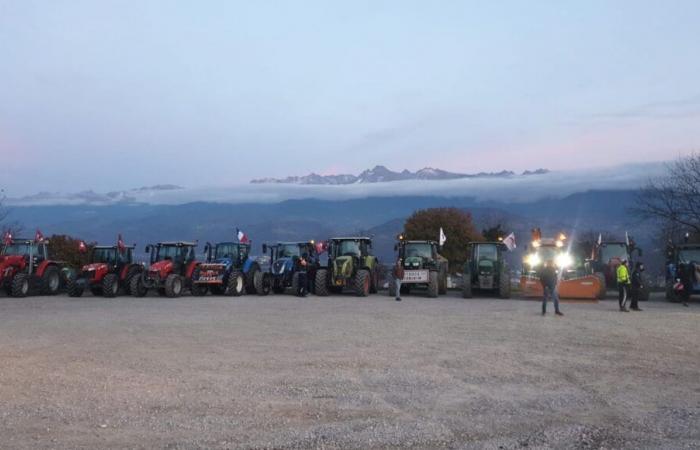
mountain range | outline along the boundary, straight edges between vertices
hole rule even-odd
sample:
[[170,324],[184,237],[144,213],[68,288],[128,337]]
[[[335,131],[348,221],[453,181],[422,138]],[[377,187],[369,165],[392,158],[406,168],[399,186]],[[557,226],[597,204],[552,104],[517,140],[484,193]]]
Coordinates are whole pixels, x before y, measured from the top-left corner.
[[[510,177],[516,175],[516,172],[504,170],[499,172],[481,172],[473,174],[457,173],[428,167],[412,172],[405,169],[399,172],[393,171],[382,165],[378,165],[373,168],[364,171],[357,175],[348,174],[324,175],[313,173],[303,176],[289,176],[285,178],[264,178],[250,180],[254,184],[291,184],[314,185],[343,185],[361,183],[376,183],[409,180],[444,180],[470,178],[487,178]],[[526,169],[521,175],[525,176],[547,174],[549,170],[540,168],[532,171]]]

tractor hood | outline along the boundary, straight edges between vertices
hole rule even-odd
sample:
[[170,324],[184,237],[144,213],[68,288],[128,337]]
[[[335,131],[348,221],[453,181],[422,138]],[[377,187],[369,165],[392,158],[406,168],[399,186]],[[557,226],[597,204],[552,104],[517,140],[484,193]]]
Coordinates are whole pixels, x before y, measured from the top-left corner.
[[83,266],[82,270],[87,278],[99,280],[109,271],[109,266],[105,263],[92,263]]
[[153,273],[155,272],[159,274],[161,278],[165,278],[172,270],[173,266],[173,262],[169,260],[162,260],[164,261],[159,261],[152,264],[149,268],[149,272]]
[[107,270],[109,266],[105,263],[90,263],[92,264],[87,264],[82,267],[83,272],[84,271],[90,271]]
[[351,277],[353,272],[354,257],[350,256],[340,256],[333,259],[334,271],[335,276],[341,276],[347,278]]
[[292,258],[288,257],[282,257],[275,260],[272,266],[273,275],[274,274],[280,275],[293,270],[294,262]]
[[5,256],[0,256],[0,279],[4,276],[7,269],[11,267],[17,267],[24,268],[24,257],[21,255],[7,255]]

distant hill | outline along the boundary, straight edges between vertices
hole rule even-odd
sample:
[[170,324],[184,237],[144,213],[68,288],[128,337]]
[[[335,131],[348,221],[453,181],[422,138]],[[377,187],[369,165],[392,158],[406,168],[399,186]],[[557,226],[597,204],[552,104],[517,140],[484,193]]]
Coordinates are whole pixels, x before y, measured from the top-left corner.
[[[515,175],[513,171],[489,172],[481,172],[473,174],[455,173],[427,167],[414,172],[405,169],[399,172],[393,171],[381,165],[377,165],[372,169],[368,169],[357,175],[346,174],[334,175],[321,175],[313,173],[305,176],[289,176],[285,178],[266,178],[250,180],[254,184],[291,184],[314,185],[342,185],[360,183],[376,183],[409,180],[445,180],[465,178],[480,178],[507,177]],[[532,171],[526,170],[522,175],[539,175],[549,173],[547,169],[542,168]]]

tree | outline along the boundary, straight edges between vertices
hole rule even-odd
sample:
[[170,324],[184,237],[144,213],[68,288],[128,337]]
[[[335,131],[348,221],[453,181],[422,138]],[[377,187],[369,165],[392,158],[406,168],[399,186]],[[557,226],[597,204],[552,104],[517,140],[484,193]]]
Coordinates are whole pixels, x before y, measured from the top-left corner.
[[694,234],[700,233],[700,154],[694,153],[689,156],[682,157],[667,166],[667,176],[651,181],[639,191],[633,211],[643,218],[660,221],[662,226],[669,229],[683,229]]
[[593,254],[593,250],[600,236],[602,241],[619,241],[623,240],[618,238],[606,231],[598,231],[589,229],[575,233],[575,243],[578,249],[587,257],[591,256]]
[[505,231],[500,223],[497,224],[484,229],[482,229],[482,233],[483,237],[486,241],[498,241],[500,237],[501,239],[505,238]]
[[406,239],[415,240],[429,240],[438,241],[441,227],[447,239],[440,253],[449,260],[449,265],[452,272],[460,272],[466,260],[467,254],[466,250],[468,242],[484,240],[474,225],[471,213],[455,208],[431,208],[414,212],[407,220],[404,226],[404,232]]
[[88,263],[88,255],[96,243],[87,244],[88,251],[82,254],[79,250],[80,239],[65,235],[53,235],[48,238],[50,243],[49,250],[51,259],[65,262],[75,268],[79,268]]

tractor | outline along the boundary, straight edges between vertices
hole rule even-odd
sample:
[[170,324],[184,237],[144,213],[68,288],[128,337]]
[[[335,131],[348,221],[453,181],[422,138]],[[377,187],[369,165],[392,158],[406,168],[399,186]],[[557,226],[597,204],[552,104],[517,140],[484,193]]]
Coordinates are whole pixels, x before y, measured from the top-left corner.
[[[684,301],[688,300],[691,295],[696,295],[700,294],[700,243],[690,243],[686,242],[682,244],[669,244],[667,248],[666,275],[666,299],[671,302]],[[679,292],[676,287],[682,287]]]
[[[438,253],[438,243],[430,240],[406,240],[403,235],[399,235],[397,243],[394,248],[404,269],[404,275],[401,281],[401,294],[408,294],[414,286],[426,286],[428,297],[434,298],[441,294],[445,294],[447,290],[448,261]],[[389,295],[393,297],[397,296],[395,283],[389,282]]]
[[221,242],[214,245],[208,242],[205,244],[206,262],[200,263],[193,273],[193,285],[198,295],[204,295],[208,290],[215,295],[240,296],[246,292],[251,293],[257,292],[255,288],[255,280],[257,276],[260,290],[264,291],[263,277],[258,275],[261,271],[258,262],[250,257],[251,244],[247,243]]
[[377,291],[379,272],[379,266],[378,259],[370,253],[372,242],[370,237],[339,237],[328,240],[328,258],[327,267],[319,267],[316,272],[314,284],[316,295],[327,296],[331,293],[341,293],[345,288],[350,289],[358,296],[366,296]]
[[314,241],[302,241],[298,242],[280,242],[274,245],[263,244],[263,253],[270,253],[270,261],[269,274],[272,291],[277,294],[282,294],[289,287],[295,295],[303,296],[309,289],[309,285],[313,281],[320,266],[319,258]]
[[496,294],[501,298],[509,298],[511,293],[510,270],[505,259],[505,253],[509,250],[501,240],[494,242],[470,242],[467,246],[467,259],[463,271],[463,285],[462,292],[463,298],[471,298],[474,290],[490,291]]
[[16,297],[26,297],[31,291],[37,291],[42,295],[55,295],[61,287],[61,271],[63,263],[55,261],[49,259],[48,248],[49,242],[44,240],[38,241],[26,239],[12,239],[4,245],[0,254],[0,282],[7,294]]
[[145,251],[150,254],[150,266],[138,276],[132,277],[130,284],[131,294],[136,297],[144,297],[150,289],[155,289],[161,296],[174,297],[179,297],[186,288],[190,288],[193,295],[203,295],[199,286],[192,283],[192,276],[199,263],[196,259],[195,251],[197,242],[179,242],[164,242],[146,245]]
[[93,295],[111,298],[116,297],[121,288],[125,293],[130,293],[131,282],[134,276],[140,276],[144,266],[133,262],[133,246],[97,246],[93,247],[89,259],[89,263],[83,266],[78,274],[68,282],[68,295],[72,297],[81,297],[86,288],[90,290]]
[[634,241],[631,238],[626,241],[599,241],[593,246],[592,257],[588,262],[591,272],[603,274],[605,278],[606,288],[617,288],[617,280],[616,271],[623,260],[628,261],[630,272],[634,268],[634,264],[642,257],[642,250],[635,245]]

